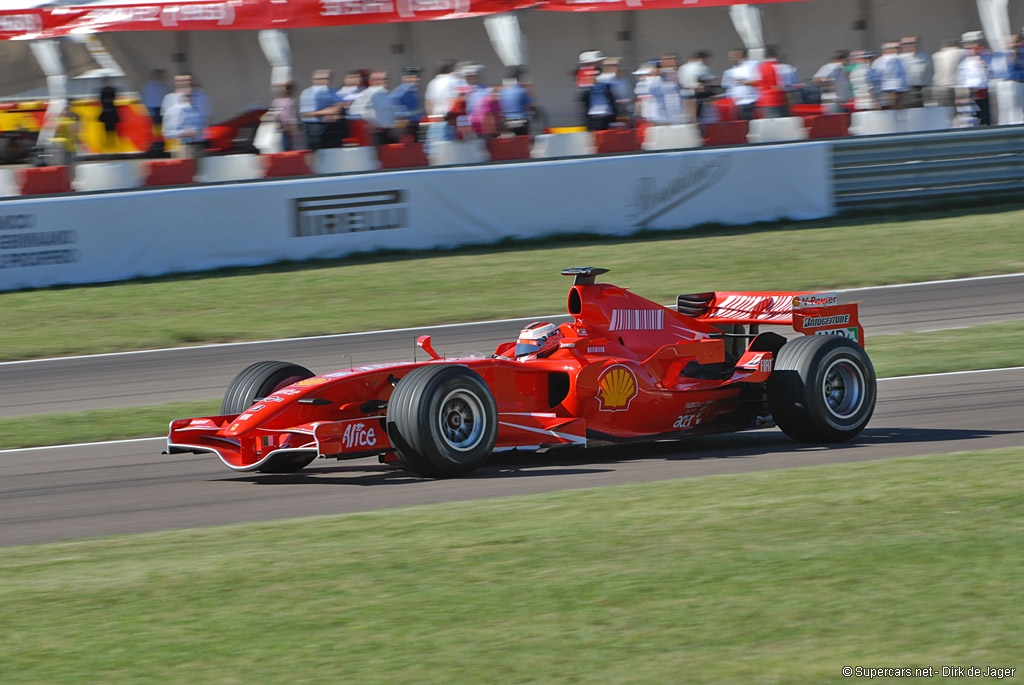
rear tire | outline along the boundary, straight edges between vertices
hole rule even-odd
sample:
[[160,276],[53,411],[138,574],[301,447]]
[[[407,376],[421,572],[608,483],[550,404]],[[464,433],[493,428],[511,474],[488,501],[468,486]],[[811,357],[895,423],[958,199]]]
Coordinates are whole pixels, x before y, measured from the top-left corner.
[[465,366],[434,364],[414,369],[399,381],[388,403],[387,416],[388,435],[403,466],[416,474],[427,477],[453,477],[467,475],[487,461],[492,451],[497,437],[497,409],[493,394],[480,375]]
[[774,369],[767,383],[769,408],[777,425],[790,437],[805,442],[825,443],[849,440],[861,432],[873,415],[877,394],[877,383],[874,369],[868,356],[858,344],[841,336],[813,335],[790,341],[783,346],[775,360]]

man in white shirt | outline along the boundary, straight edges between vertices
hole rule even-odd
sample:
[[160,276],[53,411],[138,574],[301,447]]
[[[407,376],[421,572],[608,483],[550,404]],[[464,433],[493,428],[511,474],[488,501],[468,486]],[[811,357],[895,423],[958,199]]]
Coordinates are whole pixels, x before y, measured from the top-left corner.
[[388,81],[388,73],[384,71],[376,71],[370,75],[370,87],[363,91],[356,99],[351,106],[354,112],[364,120],[372,129],[375,142],[378,146],[396,142],[393,130],[396,121],[395,110],[387,89]]
[[904,99],[904,106],[908,108],[924,107],[924,92],[930,81],[931,61],[926,53],[918,52],[918,36],[904,36],[900,41],[899,56],[906,72],[908,89]]
[[426,109],[428,116],[443,118],[449,111],[458,94],[456,88],[456,82],[453,73],[455,65],[455,60],[442,60],[438,66],[438,74],[427,84],[424,96]]
[[183,101],[185,92],[190,93],[191,103],[198,111],[205,121],[205,125],[209,125],[210,111],[209,100],[206,95],[198,86],[192,74],[187,73],[174,76],[175,90],[164,97],[161,106],[161,112],[169,111],[174,105]]
[[889,42],[882,45],[882,55],[877,58],[872,66],[881,79],[880,91],[881,109],[902,109],[904,96],[908,88],[906,71],[898,55],[899,43]]
[[758,61],[748,59],[748,51],[744,49],[735,49],[730,51],[729,58],[733,66],[724,72],[722,78],[722,87],[726,90],[726,94],[734,103],[738,111],[738,119],[748,121],[754,118],[754,110],[758,97],[758,92],[754,84],[760,79],[757,71]]
[[163,134],[165,139],[176,141],[176,145],[172,151],[172,156],[176,158],[185,158],[196,159],[202,156],[205,146],[204,132],[205,128],[205,120],[193,101],[194,94],[190,91],[182,91],[174,104],[168,109],[164,116]]
[[958,108],[961,121],[968,124],[975,123],[984,126],[991,125],[990,107],[988,95],[989,79],[989,68],[982,56],[981,31],[963,35],[967,54],[959,64],[956,74],[956,84]]
[[955,91],[957,70],[961,61],[966,55],[966,51],[961,48],[958,41],[954,39],[943,40],[940,50],[933,54],[932,58],[934,70],[933,79],[933,98],[939,106],[950,107],[954,105],[956,100]]
[[693,101],[693,114],[697,121],[701,120],[702,110],[705,102],[709,96],[708,86],[714,81],[714,75],[705,60],[710,57],[710,53],[701,49],[695,53],[686,64],[678,68],[678,79],[684,95]]
[[814,81],[820,85],[822,94],[821,99],[825,113],[838,113],[843,111],[843,106],[852,98],[846,68],[849,58],[849,52],[845,50],[837,50],[832,60],[821,67],[814,75]]

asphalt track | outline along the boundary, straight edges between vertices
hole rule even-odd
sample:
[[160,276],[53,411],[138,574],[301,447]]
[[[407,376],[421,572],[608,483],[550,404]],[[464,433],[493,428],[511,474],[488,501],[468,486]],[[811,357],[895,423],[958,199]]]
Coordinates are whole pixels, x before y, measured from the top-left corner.
[[[0,364],[0,374],[4,387],[17,388],[17,392],[0,393],[0,416],[9,417],[104,408],[126,408],[177,401],[220,398],[231,379],[245,366],[261,360],[279,360],[299,363],[320,374],[349,366],[413,358],[415,337],[431,333],[435,349],[449,357],[490,354],[500,342],[514,338],[522,326],[537,317],[502,321],[300,339],[176,349],[126,354],[104,355]],[[1024,273],[1005,277],[984,278],[848,291],[841,301],[860,301],[862,322],[869,336],[899,332],[955,328],[1024,318]]]
[[0,452],[0,545],[17,545],[107,535],[359,511],[449,501],[802,466],[1024,445],[1024,368],[1007,370],[885,380],[880,383],[877,412],[866,430],[853,442],[826,447],[797,444],[775,429],[638,446],[552,452],[545,455],[525,454],[497,455],[491,463],[469,477],[456,480],[422,480],[372,460],[341,462],[318,461],[299,474],[282,476],[235,473],[225,469],[215,457],[194,455],[160,456],[161,440]]
[[[210,455],[161,456],[162,439],[0,452],[0,547],[97,536],[359,511],[419,504],[830,463],[1024,445],[1024,368],[895,379],[880,382],[878,408],[868,428],[856,441],[826,448],[795,443],[775,429],[650,445],[498,456],[487,466],[464,480],[426,481],[369,460],[345,462],[318,461],[299,474],[283,476],[233,473]],[[305,364],[317,371],[339,368],[339,348],[351,354],[355,365],[410,356],[411,341],[424,331],[435,334],[435,346],[451,354],[469,351],[487,352],[519,329],[516,321],[489,324],[201,348],[0,365],[0,376],[20,392],[3,394],[2,416],[216,397],[239,368],[255,360],[281,358]],[[857,291],[869,333],[940,329],[1024,318],[1024,276]]]

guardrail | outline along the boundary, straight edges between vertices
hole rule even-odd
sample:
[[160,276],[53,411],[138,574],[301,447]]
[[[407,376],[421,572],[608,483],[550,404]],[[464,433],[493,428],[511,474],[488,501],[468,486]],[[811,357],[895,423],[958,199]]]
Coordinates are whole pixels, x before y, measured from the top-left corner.
[[881,207],[904,202],[920,202],[939,197],[946,198],[984,193],[1004,193],[1024,189],[1024,126],[1013,126],[901,135],[891,135],[857,139],[833,140],[834,189],[837,209]]

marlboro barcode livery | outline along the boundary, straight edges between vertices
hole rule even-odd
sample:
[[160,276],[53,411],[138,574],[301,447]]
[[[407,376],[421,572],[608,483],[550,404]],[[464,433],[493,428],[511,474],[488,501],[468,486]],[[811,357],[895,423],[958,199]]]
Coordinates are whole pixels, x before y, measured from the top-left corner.
[[[317,458],[343,459],[375,456],[426,477],[462,476],[483,465],[493,452],[684,438],[689,435],[777,426],[796,440],[820,443],[847,440],[859,434],[872,416],[876,397],[876,376],[866,352],[856,304],[840,304],[837,293],[755,292],[712,292],[678,296],[676,308],[664,307],[617,286],[595,282],[607,270],[588,267],[562,271],[575,279],[566,302],[571,323],[533,322],[487,358],[445,359],[435,352],[427,335],[415,341],[431,358],[356,367],[317,375],[301,366],[277,361],[258,362],[240,372],[227,389],[220,416],[172,420],[167,453],[214,453],[232,470],[277,473],[298,471]],[[760,328],[769,325],[784,326],[799,334],[793,339]]]

